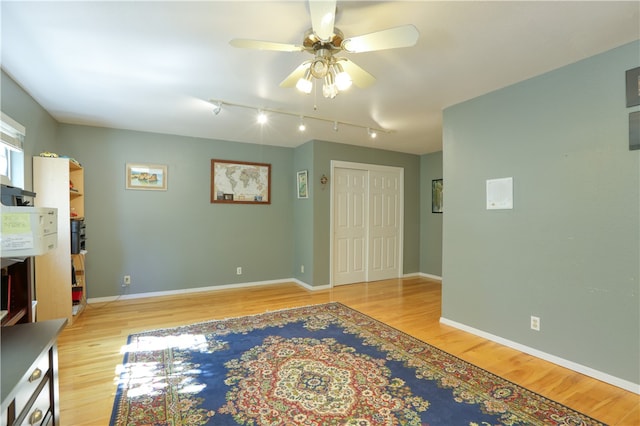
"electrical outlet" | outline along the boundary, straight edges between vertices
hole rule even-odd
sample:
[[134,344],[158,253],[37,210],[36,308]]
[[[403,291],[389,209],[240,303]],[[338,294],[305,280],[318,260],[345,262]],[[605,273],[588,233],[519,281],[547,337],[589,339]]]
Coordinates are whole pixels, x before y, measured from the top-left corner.
[[301,273],[304,273],[305,270],[304,265],[301,265],[300,270]]
[[242,273],[242,267],[237,267],[236,273],[238,274],[236,275],[241,275]]
[[125,275],[123,279],[123,285],[125,286],[129,286],[131,283],[131,276],[129,275]]
[[540,331],[540,318],[535,316],[531,316],[530,321],[530,327],[531,329],[536,331]]

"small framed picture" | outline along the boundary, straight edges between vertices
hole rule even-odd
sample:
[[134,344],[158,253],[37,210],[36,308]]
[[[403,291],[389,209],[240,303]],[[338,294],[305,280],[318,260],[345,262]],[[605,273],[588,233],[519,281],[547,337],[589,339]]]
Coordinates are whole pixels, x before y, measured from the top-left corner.
[[308,198],[308,174],[307,170],[297,171],[297,198],[304,199]]
[[432,213],[443,213],[443,179],[432,180]]
[[629,150],[640,150],[640,111],[637,111],[629,113]]
[[141,190],[159,190],[163,191],[167,190],[167,165],[139,163],[126,163],[126,189]]
[[640,66],[626,71],[626,106],[629,107],[640,105]]

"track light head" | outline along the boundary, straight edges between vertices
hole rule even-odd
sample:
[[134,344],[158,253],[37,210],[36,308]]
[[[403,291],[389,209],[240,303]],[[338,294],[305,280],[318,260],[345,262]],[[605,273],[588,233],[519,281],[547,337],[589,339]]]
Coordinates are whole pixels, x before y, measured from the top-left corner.
[[262,110],[258,110],[257,122],[262,125],[263,124],[264,124],[268,121],[268,117],[267,116]]

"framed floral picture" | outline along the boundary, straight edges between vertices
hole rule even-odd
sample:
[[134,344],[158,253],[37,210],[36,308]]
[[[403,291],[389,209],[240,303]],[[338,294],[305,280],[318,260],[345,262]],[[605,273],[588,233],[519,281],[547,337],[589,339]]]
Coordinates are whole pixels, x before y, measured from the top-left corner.
[[297,171],[297,198],[304,199],[308,198],[308,174],[307,170]]
[[432,213],[443,213],[443,179],[432,180]]

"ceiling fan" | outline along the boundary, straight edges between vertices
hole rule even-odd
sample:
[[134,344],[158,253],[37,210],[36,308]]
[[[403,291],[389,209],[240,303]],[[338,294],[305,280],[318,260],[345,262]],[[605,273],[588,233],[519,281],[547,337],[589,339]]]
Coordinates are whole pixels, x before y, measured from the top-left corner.
[[419,31],[412,25],[404,25],[359,36],[346,38],[340,29],[334,26],[336,10],[336,0],[309,0],[309,7],[312,26],[304,35],[302,44],[290,44],[248,39],[234,39],[229,42],[232,47],[289,52],[305,51],[313,55],[312,59],[305,61],[280,83],[281,87],[295,87],[302,92],[307,94],[311,92],[314,78],[323,81],[322,91],[324,97],[333,98],[341,91],[348,89],[352,83],[361,88],[365,88],[375,83],[375,77],[346,57],[337,56],[340,52],[359,53],[414,46],[417,42]]

